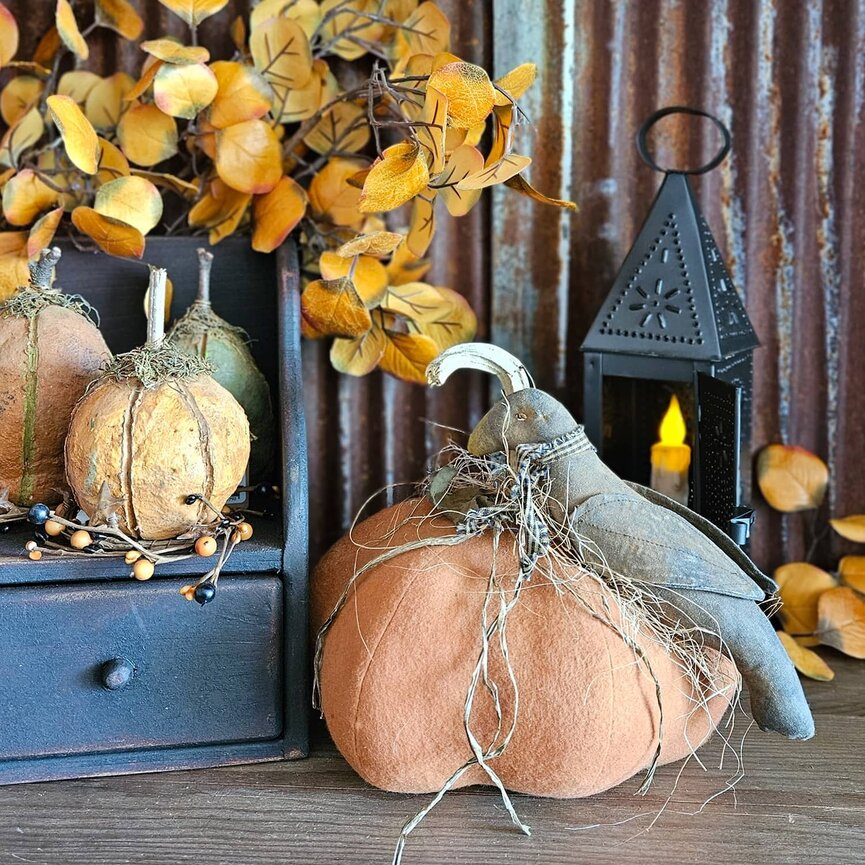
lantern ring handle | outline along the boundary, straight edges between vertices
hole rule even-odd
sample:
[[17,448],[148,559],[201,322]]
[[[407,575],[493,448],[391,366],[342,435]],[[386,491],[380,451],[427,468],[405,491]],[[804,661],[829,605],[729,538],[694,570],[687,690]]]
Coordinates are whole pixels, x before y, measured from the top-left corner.
[[[703,110],[686,106],[670,106],[658,110],[649,116],[641,126],[636,136],[636,148],[643,161],[653,169],[663,173],[674,173],[692,175],[704,174],[714,169],[725,159],[731,148],[731,134],[725,125],[715,116]],[[722,134],[723,140],[722,146],[714,158],[701,167],[685,170],[662,168],[649,153],[647,142],[647,136],[650,129],[661,119],[672,114],[684,114],[706,118],[712,121]]]

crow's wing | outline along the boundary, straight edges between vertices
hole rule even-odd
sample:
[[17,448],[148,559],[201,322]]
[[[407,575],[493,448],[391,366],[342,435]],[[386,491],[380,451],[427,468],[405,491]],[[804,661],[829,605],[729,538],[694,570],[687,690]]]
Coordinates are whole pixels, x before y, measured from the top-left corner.
[[778,585],[773,579],[766,575],[732,539],[713,523],[676,501],[654,490],[632,482],[624,481],[628,486],[652,503],[670,510],[682,517],[696,527],[714,543],[770,596],[777,593]]
[[[594,495],[573,510],[569,520],[572,531],[577,535],[594,543],[612,570],[636,581],[677,589],[697,590],[757,601],[764,600],[765,594],[762,588],[734,561],[702,532],[682,516],[667,508],[656,505],[644,498],[623,493]],[[591,561],[591,551],[585,551],[587,558]]]

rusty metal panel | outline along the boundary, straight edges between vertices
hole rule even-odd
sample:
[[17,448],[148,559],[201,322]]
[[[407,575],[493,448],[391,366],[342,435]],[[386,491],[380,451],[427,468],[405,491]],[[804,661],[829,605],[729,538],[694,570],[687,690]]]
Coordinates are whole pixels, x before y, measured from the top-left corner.
[[[497,0],[494,4],[494,60],[497,75],[529,57],[540,65],[539,84],[526,105],[534,133],[519,149],[534,157],[529,179],[550,195],[575,197],[582,210],[572,218],[497,191],[493,219],[492,332],[495,340],[528,359],[540,384],[558,393],[577,411],[582,402],[579,345],[636,233],[661,179],[639,160],[632,138],[643,119],[660,106],[678,103],[702,107],[718,115],[733,131],[733,152],[723,166],[695,183],[698,196],[763,344],[755,356],[754,451],[773,440],[803,445],[827,458],[833,476],[829,506],[833,514],[865,511],[865,426],[862,385],[865,368],[865,186],[861,181],[865,167],[865,4],[860,0],[727,0],[552,0],[546,3]],[[780,516],[761,506],[753,546],[754,556],[767,567],[805,555],[804,518]],[[707,159],[717,145],[709,125],[670,121],[654,143],[661,158],[679,167]],[[844,552],[844,545],[825,543],[821,554]]]

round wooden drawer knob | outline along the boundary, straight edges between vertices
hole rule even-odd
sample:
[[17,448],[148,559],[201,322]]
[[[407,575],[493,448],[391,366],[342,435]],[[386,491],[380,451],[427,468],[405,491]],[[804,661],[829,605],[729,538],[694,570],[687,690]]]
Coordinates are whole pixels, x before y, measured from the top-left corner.
[[127,685],[132,678],[134,673],[134,667],[132,663],[124,658],[114,658],[104,663],[101,668],[101,680],[104,687],[109,690],[116,690],[122,688]]

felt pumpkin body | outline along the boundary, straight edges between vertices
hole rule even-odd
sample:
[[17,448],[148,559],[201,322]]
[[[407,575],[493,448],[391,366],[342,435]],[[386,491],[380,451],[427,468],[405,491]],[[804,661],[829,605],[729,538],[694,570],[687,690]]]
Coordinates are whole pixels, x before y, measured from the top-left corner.
[[[376,786],[396,792],[436,792],[455,769],[471,756],[463,721],[466,692],[481,646],[481,613],[493,553],[490,533],[453,546],[426,546],[403,553],[361,575],[326,634],[319,678],[322,710],[335,744],[359,775]],[[578,584],[588,609],[544,580],[528,581],[507,621],[509,654],[519,688],[519,711],[514,735],[505,751],[491,763],[507,788],[531,794],[558,797],[585,797],[619,784],[650,764],[658,743],[659,713],[654,680],[613,628],[592,616],[605,606],[616,610],[616,596],[588,576]],[[352,573],[384,551],[407,542],[453,534],[454,524],[442,517],[428,518],[430,502],[414,499],[383,511],[360,524],[330,550],[316,569],[312,587],[312,626],[317,630],[334,609]],[[739,677],[731,661],[705,648],[715,684],[725,682],[727,691],[700,703],[692,684],[666,650],[649,638],[640,644],[659,683],[664,716],[661,763],[680,760],[705,741],[728,706]],[[471,724],[482,743],[492,739],[496,724],[491,699],[478,696]],[[511,547],[503,540],[497,554],[496,574],[511,587],[519,565]],[[455,786],[489,783],[487,776],[475,766]],[[513,693],[504,688],[501,695],[506,725],[513,714]],[[491,654],[491,676],[505,682],[501,655]]]
[[[172,538],[218,519],[218,513],[241,480],[249,458],[249,428],[245,413],[232,395],[208,375],[202,361],[191,358],[161,339],[162,309],[158,301],[164,302],[164,270],[162,288],[158,293],[151,281],[151,295],[157,295],[157,309],[151,308],[148,344],[119,357],[74,409],[66,444],[67,479],[78,503],[91,518],[105,508],[106,497],[115,507],[120,527],[135,536],[149,540]],[[204,496],[213,508],[197,498],[187,502],[189,496]]]
[[83,313],[87,308],[83,301],[63,294],[49,286],[52,271],[60,250],[53,250],[43,263],[42,286],[33,281],[0,307],[0,491],[8,489],[9,500],[24,508],[39,501],[52,506],[60,502],[67,487],[63,465],[63,445],[73,408],[110,354],[98,327]]
[[181,319],[177,320],[167,338],[184,350],[206,359],[213,367],[213,378],[231,393],[243,408],[247,416],[252,437],[250,471],[250,480],[259,480],[268,469],[272,460],[274,447],[274,419],[269,386],[266,379],[257,366],[249,349],[245,332],[224,320],[213,311],[210,301],[209,278],[212,254],[200,248],[199,295]]

